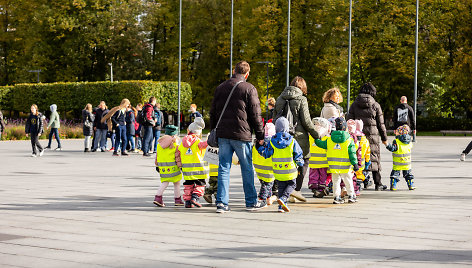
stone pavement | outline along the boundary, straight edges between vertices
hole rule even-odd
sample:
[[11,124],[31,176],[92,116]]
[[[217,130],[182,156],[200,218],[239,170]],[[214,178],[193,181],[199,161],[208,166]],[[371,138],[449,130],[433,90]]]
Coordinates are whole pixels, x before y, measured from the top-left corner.
[[[413,152],[413,171],[416,178],[417,191],[408,191],[405,182],[401,181],[398,192],[364,190],[357,204],[332,205],[332,198],[317,199],[309,198],[309,202],[291,205],[292,212],[283,214],[276,212],[276,205],[253,213],[244,210],[239,167],[233,168],[231,175],[231,213],[216,215],[214,206],[208,205],[200,209],[173,208],[171,186],[165,193],[166,208],[158,208],[151,204],[159,183],[152,159],[136,155],[125,157],[112,157],[110,153],[82,153],[82,140],[63,141],[65,151],[47,151],[42,158],[30,158],[30,141],[0,142],[0,267],[269,267],[417,267],[472,266],[472,157],[465,162],[459,162],[459,155],[471,137],[419,137]],[[392,166],[390,153],[383,149],[383,182],[388,183],[388,175]],[[306,187],[302,190],[306,196],[310,195]]]

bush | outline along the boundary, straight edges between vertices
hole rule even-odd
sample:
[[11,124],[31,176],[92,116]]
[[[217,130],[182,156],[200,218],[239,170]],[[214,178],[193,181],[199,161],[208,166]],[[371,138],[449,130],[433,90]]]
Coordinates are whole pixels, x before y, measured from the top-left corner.
[[[2,135],[2,140],[25,140],[30,139],[25,136],[25,120],[8,120],[6,126],[4,133]],[[69,139],[84,138],[82,124],[80,123],[76,123],[69,121],[62,121],[59,130],[59,134],[61,139]],[[45,132],[40,136],[40,139],[47,139],[51,130],[45,128]]]
[[[62,113],[68,113],[72,112],[75,116],[79,116],[81,111],[88,102],[95,106],[103,99],[110,108],[119,105],[123,98],[128,98],[134,107],[138,103],[144,103],[148,101],[149,97],[155,96],[161,105],[161,109],[171,112],[176,112],[178,108],[178,82],[130,81],[121,81],[119,82],[83,82],[61,83],[18,84],[14,86],[10,86],[0,87],[0,107],[4,110],[11,110],[21,112],[29,112],[31,104],[36,103],[41,111],[48,111],[50,105],[54,103],[58,105],[58,110]],[[188,107],[191,103],[191,89],[189,83],[182,83],[181,96],[181,107]]]
[[431,117],[427,118],[417,117],[417,129],[420,131],[428,131],[451,130],[472,130],[472,120],[470,119],[443,118]]

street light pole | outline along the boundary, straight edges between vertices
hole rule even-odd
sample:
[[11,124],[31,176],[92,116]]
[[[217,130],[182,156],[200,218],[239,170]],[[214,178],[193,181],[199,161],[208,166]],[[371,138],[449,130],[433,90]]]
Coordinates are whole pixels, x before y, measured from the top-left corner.
[[264,64],[266,64],[267,74],[267,83],[266,94],[267,98],[266,111],[267,111],[266,113],[267,119],[269,115],[268,105],[269,93],[269,65],[272,63],[269,61],[259,61],[255,63]]
[[[415,61],[414,80],[414,115],[415,121],[416,123],[417,111],[417,83],[418,63],[418,37],[419,7],[419,0],[416,0],[416,12],[415,41]],[[416,133],[413,133],[413,141],[415,141],[416,135]]]
[[231,0],[231,25],[230,42],[230,65],[229,76],[231,79],[232,75],[232,69],[233,49],[233,23],[234,5],[234,0]]
[[40,83],[40,73],[42,70],[40,69],[38,70],[28,70],[28,72],[32,73],[36,73],[37,75],[37,83]]
[[178,63],[179,61],[178,67],[179,65],[178,76],[178,116],[177,114],[178,130],[180,134],[181,125],[180,116],[181,111],[180,107],[181,101],[181,49],[182,43],[181,45],[182,37],[182,0],[180,0],[179,13],[179,54],[178,52],[179,59]]
[[286,82],[286,87],[290,86],[289,85],[289,70],[290,54],[289,56],[290,50],[290,14],[291,4],[291,0],[288,0],[288,15],[287,34],[287,57]]
[[347,90],[347,111],[349,111],[350,106],[350,102],[351,80],[350,75],[351,77],[351,48],[352,42],[351,44],[352,34],[352,0],[350,0],[349,13],[349,36],[348,55],[348,65]]
[[113,67],[112,63],[108,63],[108,64],[110,67],[110,81],[113,82]]

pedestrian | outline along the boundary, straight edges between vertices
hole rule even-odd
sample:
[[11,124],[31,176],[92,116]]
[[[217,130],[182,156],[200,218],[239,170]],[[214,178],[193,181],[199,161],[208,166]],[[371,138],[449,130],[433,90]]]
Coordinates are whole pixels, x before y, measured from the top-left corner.
[[209,167],[210,169],[208,185],[205,188],[205,192],[203,196],[204,200],[208,203],[212,204],[213,202],[213,196],[214,196],[216,200],[217,187],[218,179],[218,165],[216,165],[209,163]]
[[48,146],[44,148],[47,149],[51,149],[51,145],[53,136],[54,135],[57,142],[58,146],[55,150],[62,150],[60,139],[59,131],[58,130],[60,126],[60,120],[59,115],[57,111],[57,105],[53,103],[50,107],[51,113],[49,122],[47,128],[51,128],[49,135],[49,139]]
[[136,148],[139,152],[140,149],[142,152],[142,124],[140,124],[138,119],[141,118],[142,118],[142,104],[140,103],[139,102],[136,106],[137,113],[135,123],[135,134]]
[[191,104],[190,107],[189,111],[190,113],[190,122],[188,123],[192,123],[195,119],[195,118],[200,117],[202,117],[201,113],[197,111],[197,107],[196,104]]
[[137,115],[137,110],[133,107],[129,106],[126,111],[125,115],[126,127],[127,143],[125,147],[127,149],[129,148],[130,153],[131,152],[136,152],[135,143],[135,119]]
[[266,123],[272,123],[274,116],[275,103],[276,103],[275,99],[271,97],[271,98],[268,99],[267,104],[268,111],[266,119]]
[[472,141],[471,141],[463,152],[461,153],[460,158],[461,161],[465,161],[466,154],[467,155],[468,155],[472,149]]
[[152,96],[149,100],[149,102],[144,105],[142,111],[143,115],[142,116],[142,128],[144,129],[142,147],[143,152],[143,156],[148,157],[152,155],[148,153],[150,149],[150,144],[152,144],[153,134],[153,128],[156,124],[155,119],[154,107],[156,103],[156,98]]
[[3,114],[0,109],[0,139],[1,141],[2,134],[5,130],[5,124],[3,116]]
[[386,190],[387,186],[382,184],[381,179],[381,174],[380,139],[385,146],[387,143],[387,132],[385,127],[383,114],[381,106],[376,102],[375,98],[377,91],[375,87],[369,82],[366,82],[361,88],[358,95],[353,103],[350,107],[347,119],[359,119],[363,121],[364,126],[363,130],[371,146],[371,163],[370,168],[375,185],[375,190]]
[[323,97],[323,101],[324,105],[321,112],[320,117],[327,119],[329,119],[333,117],[343,117],[343,108],[338,104],[344,101],[341,93],[339,89],[335,87],[328,90],[324,93]]
[[257,194],[254,183],[254,171],[252,163],[252,132],[255,132],[256,141],[263,145],[264,135],[261,113],[260,102],[256,88],[251,84],[246,81],[250,72],[250,65],[245,61],[241,61],[236,64],[232,77],[218,86],[215,91],[210,114],[210,125],[213,130],[219,122],[215,137],[218,137],[219,153],[218,184],[216,201],[217,213],[228,212],[230,175],[230,171],[232,162],[232,157],[235,151],[240,163],[246,209],[251,210],[257,209],[256,205],[257,201]]
[[273,172],[275,179],[278,183],[278,197],[277,201],[279,205],[278,210],[280,212],[290,212],[290,209],[287,204],[288,199],[296,186],[296,179],[298,175],[297,165],[300,167],[304,165],[303,152],[298,143],[289,133],[289,121],[284,117],[279,117],[275,122],[275,126],[276,134],[271,138],[269,143],[259,147],[258,150],[259,154],[266,158],[272,158]]
[[[328,180],[328,175],[330,178],[332,173],[328,173],[328,162],[326,153],[326,149],[317,146],[313,138],[310,135],[310,145],[309,174],[309,178],[308,187],[313,193],[313,197],[318,198],[322,198],[325,196],[329,195],[329,191],[327,187],[327,180],[331,182],[331,178]],[[321,140],[326,141],[330,137],[331,125],[328,120],[318,117],[313,119],[313,123],[316,129],[319,134]]]
[[411,130],[407,124],[404,125],[399,127],[395,131],[395,139],[392,143],[386,146],[387,150],[392,151],[393,167],[390,176],[390,191],[397,191],[397,185],[401,171],[410,191],[416,188],[413,181],[414,177],[412,173],[411,162],[412,139],[409,134]]
[[[130,101],[126,98],[121,101],[119,106],[114,107],[105,115],[104,115],[100,121],[102,123],[107,123],[108,130],[112,132],[115,131],[116,138],[115,140],[113,156],[118,156],[118,150],[120,146],[121,148],[121,153],[123,156],[127,156],[126,149],[126,125],[125,114],[126,110],[130,105]],[[121,147],[120,145],[121,141]]]
[[319,139],[315,140],[316,145],[327,150],[327,158],[330,171],[332,174],[334,204],[340,204],[344,203],[344,199],[341,198],[341,191],[340,186],[342,180],[346,186],[348,195],[349,195],[348,202],[353,203],[358,202],[354,190],[352,176],[353,178],[353,171],[359,170],[358,165],[358,160],[356,156],[356,148],[354,142],[346,130],[347,126],[345,119],[339,116],[335,121],[335,126],[336,130],[332,132],[330,137],[327,140],[323,141]]
[[371,186],[372,182],[369,175],[367,170],[368,170],[371,163],[370,160],[371,150],[369,142],[363,132],[363,121],[358,119],[359,120],[355,120],[356,124],[356,135],[359,141],[359,145],[361,148],[361,157],[362,161],[358,171],[356,173],[356,178],[361,180],[364,186],[364,190]]
[[26,122],[25,129],[26,137],[31,136],[32,152],[32,157],[38,156],[38,149],[39,151],[39,156],[42,156],[44,154],[44,150],[39,141],[39,137],[43,134],[44,130],[44,122],[43,124],[44,117],[38,110],[37,104],[33,104],[30,108],[31,112]]
[[183,183],[184,187],[184,191],[183,200],[184,198],[186,208],[200,207],[202,206],[199,202],[199,198],[203,196],[206,183],[205,180],[209,178],[209,165],[203,161],[206,147],[208,146],[206,141],[201,141],[201,133],[205,126],[203,119],[204,118],[198,117],[189,125],[187,135],[183,138],[182,142],[178,147],[175,154],[175,158],[178,166],[181,167],[185,182]]
[[358,195],[359,197],[360,193],[361,186],[358,182],[356,175],[359,171],[361,166],[362,166],[362,149],[360,145],[360,141],[357,136],[356,134],[357,130],[357,127],[356,120],[350,119],[346,121],[347,125],[347,130],[350,135],[350,136],[354,142],[356,150],[356,157],[357,157],[359,170],[353,173],[353,178],[352,176],[354,190],[357,197]]
[[92,151],[93,152],[97,151],[99,147],[101,152],[105,152],[107,149],[107,136],[108,128],[106,123],[102,123],[101,120],[109,111],[106,106],[106,103],[103,101],[101,101],[98,107],[98,109],[96,109],[96,113],[93,125],[95,133],[95,138]]
[[[155,124],[153,127],[153,138],[154,142],[153,153],[157,152],[156,151],[158,140],[160,136],[162,128],[164,127],[164,117],[162,112],[160,109],[160,104],[158,103],[156,103],[154,107],[154,110]],[[151,143],[150,148],[152,148],[152,140]]]
[[291,81],[290,86],[286,87],[279,97],[277,99],[275,107],[275,118],[287,107],[287,103],[289,104],[291,113],[294,121],[293,123],[294,131],[293,136],[303,150],[304,165],[298,168],[298,174],[296,182],[296,188],[292,193],[289,202],[295,202],[295,199],[306,203],[306,198],[302,195],[301,190],[305,176],[309,166],[310,150],[309,136],[311,135],[314,139],[319,138],[318,134],[315,129],[309,112],[307,98],[306,99],[307,91],[307,86],[305,81],[301,76],[297,76]]
[[178,128],[173,125],[167,125],[165,129],[165,135],[159,139],[156,154],[156,161],[155,159],[156,170],[160,175],[161,185],[156,194],[153,202],[156,206],[163,207],[165,206],[163,199],[163,193],[171,181],[174,186],[174,196],[175,206],[180,206],[184,205],[181,197],[180,186],[180,182],[182,178],[182,173],[176,162],[175,155],[176,157],[176,151],[180,143],[180,140],[178,136]]
[[94,115],[92,114],[93,108],[92,110],[92,106],[89,102],[82,111],[83,132],[84,136],[85,136],[84,143],[84,152],[90,152],[91,150],[91,137],[93,134],[93,129]]
[[416,132],[416,123],[415,114],[412,107],[407,103],[407,97],[403,95],[400,99],[400,103],[399,105],[395,107],[394,111],[393,120],[393,128],[396,129],[401,126],[405,125],[405,124],[409,126],[409,127],[415,136]]

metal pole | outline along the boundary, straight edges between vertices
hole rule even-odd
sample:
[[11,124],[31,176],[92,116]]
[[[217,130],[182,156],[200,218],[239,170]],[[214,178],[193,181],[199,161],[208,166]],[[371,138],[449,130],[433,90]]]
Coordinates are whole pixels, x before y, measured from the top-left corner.
[[178,113],[177,118],[178,124],[178,130],[180,134],[180,127],[181,123],[180,116],[181,111],[180,107],[181,103],[181,46],[182,46],[181,42],[182,36],[181,37],[182,29],[182,0],[180,0],[179,13],[179,59],[178,81]]
[[230,68],[229,76],[231,79],[232,75],[232,69],[233,49],[233,18],[234,4],[234,0],[231,0],[231,25],[230,42]]
[[351,84],[350,80],[351,70],[351,48],[352,42],[351,44],[352,32],[352,0],[350,0],[349,15],[349,36],[348,55],[348,64],[347,91],[347,112],[349,112],[350,104],[350,96]]
[[288,0],[288,21],[287,30],[288,28],[287,37],[287,58],[286,83],[287,88],[289,85],[289,66],[290,58],[289,60],[290,54],[289,56],[290,50],[290,16],[291,0]]
[[268,121],[269,119],[269,111],[268,107],[269,91],[269,61],[267,64],[267,94],[266,92],[267,96],[267,106],[266,108]]
[[[418,27],[419,7],[419,0],[417,0],[416,3],[416,15],[415,44],[415,56],[414,85],[414,113],[415,121],[416,123],[417,109],[417,83],[418,63]],[[413,140],[414,142],[416,137],[416,133],[415,132],[413,136]]]
[[113,66],[111,62],[110,64],[110,74],[111,82],[113,82]]

